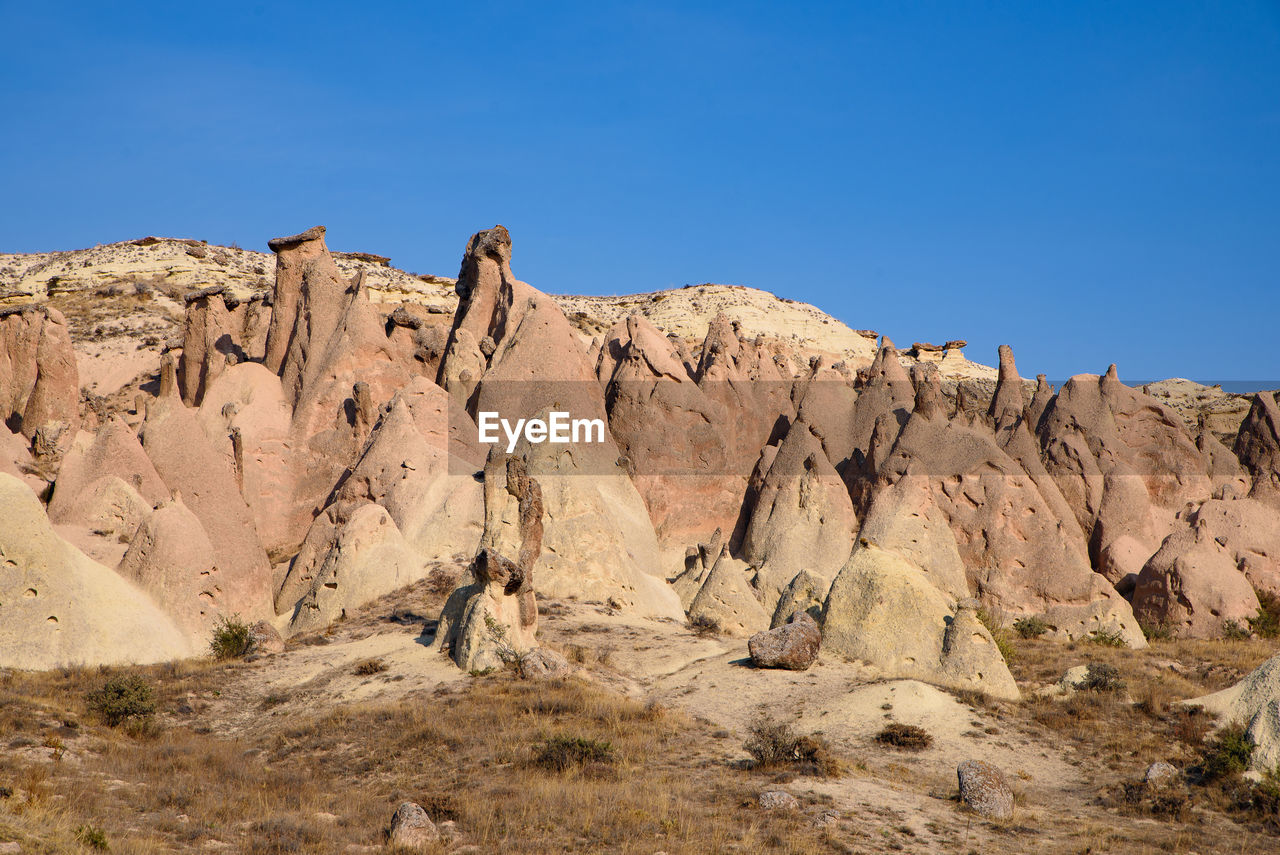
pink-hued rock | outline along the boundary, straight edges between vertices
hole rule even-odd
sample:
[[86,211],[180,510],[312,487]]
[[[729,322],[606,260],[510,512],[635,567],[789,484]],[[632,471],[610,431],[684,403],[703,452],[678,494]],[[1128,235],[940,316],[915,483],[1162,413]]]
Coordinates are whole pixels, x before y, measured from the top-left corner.
[[[1147,544],[1153,535],[1160,540],[1175,528],[1174,515],[1190,503],[1197,504],[1211,497],[1213,486],[1206,461],[1178,414],[1150,396],[1121,384],[1112,365],[1105,376],[1080,375],[1068,381],[1048,406],[1038,428],[1047,468],[1061,489],[1069,507],[1094,548],[1095,561],[1111,542],[1127,535]],[[1114,516],[1104,542],[1094,535],[1108,487],[1107,475],[1116,469],[1123,476],[1139,478],[1147,496],[1113,477],[1110,488],[1122,491],[1118,501],[1109,502],[1108,514]]]
[[738,518],[746,486],[745,474],[736,471],[725,437],[731,413],[704,394],[689,374],[672,342],[637,313],[609,331],[602,346],[597,371],[605,390],[610,429],[647,508],[668,567],[701,532],[717,528],[732,531]]
[[224,286],[213,286],[188,295],[184,325],[183,347],[177,370],[180,394],[189,406],[200,406],[207,387],[221,374],[228,364],[239,364],[261,355],[271,314],[262,299],[238,300],[227,294]]
[[1261,391],[1256,394],[1250,410],[1240,426],[1234,447],[1235,454],[1254,481],[1250,496],[1280,508],[1280,408],[1270,392]]
[[[991,606],[1003,609],[1007,614],[1041,614],[1064,635],[1077,638],[1102,628],[1118,631],[1135,647],[1146,644],[1126,602],[1090,566],[1082,539],[1062,526],[1030,474],[998,446],[995,435],[987,428],[949,419],[935,370],[921,373],[913,412],[878,470],[877,486],[915,476],[929,478],[935,502],[949,522],[968,576],[969,589]],[[872,459],[880,455],[873,442]]]
[[86,434],[80,434],[68,450],[60,467],[48,509],[50,520],[56,524],[84,522],[77,510],[77,502],[83,491],[104,476],[116,476],[134,489],[152,506],[169,498],[170,491],[155,469],[133,430],[118,417],[107,422],[91,438]]
[[186,408],[176,395],[151,401],[141,433],[144,450],[167,487],[181,497],[186,506],[197,517],[214,545],[216,562],[222,577],[223,608],[250,620],[271,615],[271,566],[258,537],[252,513],[241,495],[233,469],[225,457],[208,441],[193,411]]
[[755,584],[768,611],[772,612],[782,592],[799,572],[805,571],[826,582],[833,580],[848,557],[853,545],[853,533],[857,522],[849,495],[839,475],[828,459],[819,439],[806,421],[797,420],[780,444],[755,495],[754,505],[741,547],[742,557],[757,569]]
[[1247,621],[1257,615],[1259,604],[1249,580],[1238,569],[1231,553],[1213,537],[1206,520],[1182,527],[1170,534],[1143,568],[1137,579],[1132,598],[1135,615],[1146,626],[1168,626],[1179,637],[1210,638],[1221,636],[1224,622],[1235,621],[1240,627],[1247,627]]
[[118,568],[119,573],[145,590],[160,604],[197,647],[206,642],[219,615],[231,616],[224,606],[221,574],[216,564],[214,547],[199,520],[178,498],[163,504],[152,513],[136,532]]
[[0,420],[17,429],[30,441],[42,427],[57,425],[57,431],[70,441],[79,422],[79,379],[75,356],[66,320],[60,312],[50,307],[31,305],[0,311]]

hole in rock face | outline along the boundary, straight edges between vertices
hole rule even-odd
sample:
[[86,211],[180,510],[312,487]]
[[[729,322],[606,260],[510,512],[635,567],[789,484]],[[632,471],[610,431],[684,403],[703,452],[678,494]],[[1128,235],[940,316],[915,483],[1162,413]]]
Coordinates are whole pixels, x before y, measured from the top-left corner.
[[36,589],[32,588],[28,588],[24,593],[24,597],[29,599],[37,597],[38,593]]
[[57,625],[59,621],[57,617],[52,615],[47,618],[46,622],[49,624]]
[[326,582],[323,586],[328,589],[335,590],[337,589],[338,585],[336,582]]

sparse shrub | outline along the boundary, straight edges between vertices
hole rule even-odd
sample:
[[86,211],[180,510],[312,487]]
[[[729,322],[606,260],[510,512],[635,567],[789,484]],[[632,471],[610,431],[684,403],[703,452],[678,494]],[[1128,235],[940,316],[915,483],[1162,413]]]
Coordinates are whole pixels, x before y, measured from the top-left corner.
[[1269,591],[1255,589],[1260,606],[1257,616],[1248,620],[1251,631],[1264,639],[1272,639],[1280,637],[1280,596]]
[[1126,642],[1121,634],[1118,630],[1110,629],[1099,629],[1089,636],[1090,641],[1101,646],[1117,648],[1122,648],[1126,646]]
[[700,637],[715,637],[720,635],[722,631],[719,622],[706,614],[702,614],[689,620],[689,626],[692,631]]
[[323,840],[323,834],[316,828],[288,818],[274,818],[254,823],[251,827],[250,844],[246,851],[252,855],[279,855],[317,851],[319,845]]
[[545,770],[560,772],[589,763],[611,763],[616,759],[612,745],[606,741],[599,741],[580,737],[556,736],[545,740],[534,748],[534,765]]
[[156,708],[152,686],[139,675],[123,675],[111,678],[86,696],[86,707],[111,728],[133,720],[150,719]]
[[427,581],[427,589],[429,593],[439,597],[446,597],[452,593],[458,582],[458,575],[438,566],[429,573]]
[[819,737],[796,735],[789,725],[762,715],[749,726],[749,737],[743,746],[753,759],[752,768],[764,770],[788,766],[822,777],[835,777],[841,773],[841,763],[831,752],[827,742]]
[[1016,651],[1010,638],[1002,616],[984,608],[977,609],[976,615],[980,622],[987,628],[1006,663],[1011,663],[1016,657]]
[[1205,748],[1201,768],[1203,778],[1208,781],[1234,777],[1247,769],[1256,746],[1247,734],[1245,726],[1239,723],[1232,723],[1222,728]]
[[1166,641],[1174,639],[1174,632],[1172,626],[1166,623],[1163,622],[1155,624],[1145,624],[1141,625],[1142,632],[1148,641]]
[[1116,692],[1124,690],[1127,684],[1121,679],[1118,671],[1114,666],[1103,663],[1090,663],[1087,667],[1085,679],[1079,685],[1080,690],[1099,692]]
[[1050,626],[1042,619],[1036,616],[1019,618],[1013,625],[1014,630],[1024,639],[1038,638],[1049,630]]
[[240,620],[239,615],[228,617],[222,616],[212,632],[210,648],[215,659],[222,660],[242,658],[252,652],[254,643],[249,624]]
[[355,666],[354,673],[360,676],[370,676],[387,671],[388,667],[381,658],[372,658],[361,661]]
[[932,744],[933,738],[925,729],[915,725],[896,723],[890,723],[874,738],[878,742],[893,747],[906,750],[917,751],[927,748]]
[[1251,630],[1234,619],[1228,619],[1223,622],[1222,629],[1223,637],[1228,640],[1246,640],[1251,637]]
[[101,829],[91,825],[84,825],[78,827],[75,832],[76,840],[83,845],[95,850],[106,851],[110,849],[107,837]]
[[265,710],[270,709],[285,703],[288,701],[288,696],[279,694],[271,693],[264,697],[260,705],[261,709]]

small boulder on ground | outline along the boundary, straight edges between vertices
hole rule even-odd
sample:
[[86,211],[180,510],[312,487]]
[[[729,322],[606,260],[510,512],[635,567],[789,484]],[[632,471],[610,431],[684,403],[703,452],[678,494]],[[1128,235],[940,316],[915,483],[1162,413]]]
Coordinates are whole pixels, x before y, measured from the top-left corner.
[[411,802],[404,802],[398,806],[392,818],[388,841],[393,847],[414,848],[421,848],[438,840],[440,835],[435,825],[421,806]]
[[1013,793],[1002,772],[995,766],[984,761],[971,759],[960,763],[957,769],[961,803],[981,816],[991,819],[1007,819],[1012,817],[1013,809]]
[[796,810],[799,805],[797,798],[789,793],[779,790],[770,790],[759,793],[758,802],[761,809],[768,811],[781,810]]
[[821,632],[815,620],[805,611],[799,611],[792,615],[787,624],[757,633],[749,639],[748,647],[753,664],[761,668],[781,668],[789,670],[807,670],[817,658],[821,642]]
[[1144,776],[1144,783],[1150,786],[1163,786],[1174,783],[1178,776],[1178,769],[1173,765],[1163,761],[1158,761],[1149,765]]
[[248,631],[252,642],[252,652],[259,654],[272,654],[283,653],[285,649],[285,641],[272,623],[264,620],[260,620],[252,625]]
[[539,647],[525,653],[519,660],[520,675],[526,679],[538,680],[551,679],[559,679],[570,676],[574,668],[561,654],[544,647]]

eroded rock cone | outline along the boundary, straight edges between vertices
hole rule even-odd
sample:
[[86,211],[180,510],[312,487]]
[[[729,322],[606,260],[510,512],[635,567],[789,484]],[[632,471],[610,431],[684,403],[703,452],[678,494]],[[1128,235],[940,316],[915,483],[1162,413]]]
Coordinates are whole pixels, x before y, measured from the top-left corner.
[[1239,571],[1230,552],[1212,536],[1206,519],[1180,529],[1169,535],[1143,568],[1137,579],[1133,593],[1134,613],[1143,624],[1149,626],[1165,626],[1181,637],[1206,638],[1221,637],[1225,621],[1235,621],[1241,628],[1248,627],[1248,620],[1257,615],[1259,604],[1253,589],[1245,575]]
[[948,417],[936,371],[930,367],[920,378],[914,410],[878,469],[874,489],[878,492],[906,477],[927,477],[934,502],[948,522],[968,577],[968,589],[1010,614],[1040,614],[1062,635],[1077,639],[1102,629],[1119,632],[1131,646],[1143,647],[1146,643],[1128,604],[1091,566],[1079,531],[1061,523],[1030,474],[998,445],[996,437],[987,426],[959,423]]
[[[1018,699],[1018,689],[989,632],[976,620],[962,614],[953,616],[953,601],[936,588],[921,570],[901,555],[883,550],[863,538],[831,587],[823,611],[822,640],[826,650],[879,667],[885,677],[908,677],[951,688],[974,689],[998,698]],[[960,631],[949,631],[958,624]]]
[[808,423],[799,419],[792,426],[778,448],[759,487],[741,549],[742,557],[757,569],[755,584],[768,611],[772,611],[786,586],[802,569],[827,582],[834,578],[851,551],[856,518],[847,490]]
[[1280,508],[1280,408],[1270,392],[1261,391],[1255,395],[1250,411],[1240,426],[1234,448],[1235,453],[1253,479],[1252,496]]
[[794,613],[787,624],[754,635],[749,639],[748,648],[753,663],[760,668],[780,668],[790,670],[807,670],[817,658],[821,642],[821,631],[816,621],[805,611]]
[[[536,479],[529,477],[526,461],[520,457],[506,457],[495,447],[485,466],[485,504],[486,524],[479,551],[468,570],[470,578],[449,597],[438,623],[435,647],[450,654],[457,665],[467,672],[484,671],[518,661],[522,654],[536,646],[537,610],[533,578],[534,565],[542,551],[544,508],[541,487]],[[502,553],[512,554],[511,511],[519,543],[514,561]]]
[[1199,706],[1218,717],[1219,722],[1243,724],[1246,728],[1246,736],[1256,746],[1250,757],[1250,768],[1266,774],[1273,772],[1280,763],[1280,654],[1269,659],[1236,684],[1224,690],[1185,702],[1189,705]]
[[806,613],[816,621],[821,621],[822,608],[830,588],[830,583],[819,579],[804,571],[800,571],[784,590],[773,613],[770,628],[775,628],[785,625],[798,613]]
[[109,569],[93,561],[56,534],[37,498],[23,482],[0,472],[0,564],[0,600],[5,612],[0,624],[0,667],[45,670],[65,665],[139,664],[169,661],[193,654],[193,648],[167,614],[146,594]]

